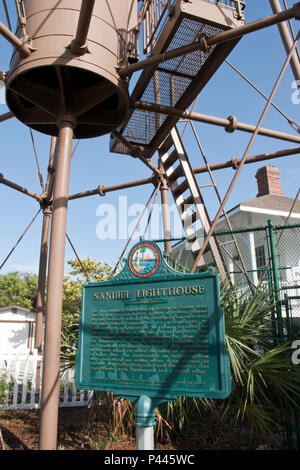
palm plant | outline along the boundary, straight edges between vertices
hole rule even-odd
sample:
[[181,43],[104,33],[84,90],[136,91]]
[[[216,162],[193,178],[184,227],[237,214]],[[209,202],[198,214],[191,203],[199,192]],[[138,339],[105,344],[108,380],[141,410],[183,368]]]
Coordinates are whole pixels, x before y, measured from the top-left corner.
[[232,392],[229,398],[220,401],[212,400],[179,398],[176,402],[168,404],[167,411],[164,415],[168,423],[167,433],[171,429],[178,435],[181,431],[190,432],[195,424],[195,415],[200,422],[207,418],[206,423],[209,428],[210,415],[207,411],[219,412],[224,425],[231,423],[233,432],[237,427],[242,426],[247,428],[249,432],[264,440],[273,436],[281,429],[282,418],[287,407],[299,408],[300,386],[300,368],[291,363],[291,343],[287,341],[281,344],[277,343],[273,330],[272,315],[275,306],[270,299],[269,292],[261,288],[252,293],[248,292],[243,293],[239,286],[221,282],[221,306],[224,312],[226,336],[226,344],[230,359],[232,379]]
[[272,314],[275,306],[270,299],[269,292],[263,288],[257,289],[252,295],[248,292],[241,293],[237,286],[230,286],[223,284],[221,290],[221,302],[225,317],[226,337],[226,342],[231,364],[233,387],[232,395],[221,405],[226,415],[230,417],[234,425],[245,425],[253,432],[265,438],[273,436],[281,429],[282,419],[287,408],[299,408],[300,386],[300,370],[291,363],[291,343],[287,341],[279,344],[273,328],[273,321]]

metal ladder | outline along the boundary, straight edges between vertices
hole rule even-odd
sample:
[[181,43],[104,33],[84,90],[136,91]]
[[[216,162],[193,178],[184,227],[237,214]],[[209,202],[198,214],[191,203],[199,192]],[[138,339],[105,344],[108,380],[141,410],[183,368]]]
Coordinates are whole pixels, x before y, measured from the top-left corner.
[[[159,149],[160,160],[168,183],[170,188],[192,253],[195,259],[201,248],[201,243],[196,237],[196,231],[195,224],[198,219],[202,225],[204,234],[208,233],[211,223],[200,189],[204,187],[214,187],[216,194],[220,198],[216,185],[210,172],[212,183],[207,185],[199,186],[196,180],[181,138],[177,128],[174,127],[167,138]],[[250,287],[253,288],[253,284],[247,272],[235,237],[231,234],[231,240],[220,243],[212,236],[209,241],[209,247],[220,275],[223,276],[228,275],[226,267],[221,251],[222,248],[246,277]],[[232,257],[225,246],[230,244],[234,244],[241,264],[241,266]],[[230,231],[232,229],[229,220],[225,211],[223,212]],[[199,263],[199,266],[206,264],[202,256]],[[174,145],[174,150],[170,153],[167,152]]]
[[[166,178],[170,188],[191,250],[194,257],[196,257],[201,248],[200,242],[196,238],[195,222],[200,219],[205,235],[209,231],[211,223],[198,185],[178,131],[175,126],[171,131],[169,136],[159,150],[160,158]],[[219,272],[222,276],[226,274],[226,268],[217,242],[213,236],[209,241],[209,247]],[[169,155],[167,151],[174,144],[174,149]],[[199,265],[205,265],[203,257],[200,261]],[[178,166],[174,168],[174,163],[178,163]]]

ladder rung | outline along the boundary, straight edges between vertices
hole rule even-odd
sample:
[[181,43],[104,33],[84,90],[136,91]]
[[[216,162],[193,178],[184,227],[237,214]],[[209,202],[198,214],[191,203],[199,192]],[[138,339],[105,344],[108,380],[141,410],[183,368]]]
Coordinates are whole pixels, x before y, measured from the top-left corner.
[[196,236],[194,228],[192,224],[188,226],[186,224],[185,227],[185,231],[187,238],[191,241],[192,241],[196,240]]
[[192,244],[196,242],[197,241],[196,234],[195,232],[192,234],[187,238],[186,237],[186,241],[188,244]]
[[173,194],[175,198],[177,198],[187,190],[189,186],[187,180],[185,180],[175,188],[173,190]]
[[178,158],[178,155],[175,149],[166,159],[162,158],[163,168],[164,166],[165,171],[171,167],[175,162]]
[[183,210],[185,206],[190,206],[195,203],[194,199],[192,195],[191,195],[185,199],[183,199],[181,203],[178,204],[178,206],[182,208]]
[[189,221],[191,225],[192,224],[197,220],[199,219],[199,216],[197,212],[193,212],[192,214],[182,214],[181,219],[183,221],[185,221],[185,223],[189,223]]
[[204,185],[199,185],[198,188],[204,188],[213,186],[213,187],[217,186],[214,184],[208,184]]
[[161,145],[159,148],[159,153],[163,154],[167,152],[173,144],[173,140],[170,134],[169,134],[167,138],[165,140]]
[[180,177],[181,176],[183,176],[183,171],[181,165],[179,165],[169,174],[167,174],[167,178],[170,183],[174,181]]
[[223,243],[219,242],[219,246],[222,246],[230,244],[235,243],[235,240],[229,240],[231,241],[221,242]]

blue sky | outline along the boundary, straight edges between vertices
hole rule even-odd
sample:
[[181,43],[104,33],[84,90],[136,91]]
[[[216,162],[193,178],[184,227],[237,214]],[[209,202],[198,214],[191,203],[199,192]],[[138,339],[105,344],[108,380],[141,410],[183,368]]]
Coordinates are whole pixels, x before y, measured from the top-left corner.
[[[81,258],[89,257],[98,261],[107,261],[114,266],[125,245],[124,208],[125,202],[130,212],[127,218],[128,228],[134,224],[142,207],[137,204],[145,204],[154,188],[149,185],[118,192],[110,193],[103,198],[94,196],[69,202],[67,232]],[[109,153],[109,136],[81,141],[72,160],[70,184],[70,194],[95,188],[99,185],[107,186],[150,176],[152,172],[140,162],[128,156]],[[195,111],[224,118],[234,114],[241,122],[256,125],[265,104],[264,100],[226,64],[224,63],[199,96]],[[271,92],[286,56],[277,27],[273,26],[244,37],[238,44],[228,59],[237,67],[267,95]],[[4,177],[36,192],[41,192],[29,129],[15,119],[11,119],[0,124],[1,145],[0,170]],[[0,224],[1,228],[0,265],[39,208],[36,201],[0,184]],[[230,160],[234,156],[241,158],[252,135],[239,132],[228,134],[221,128],[206,124],[194,123],[209,164]],[[40,215],[2,269],[1,274],[15,270],[37,272],[38,267],[42,216]],[[255,173],[264,163],[256,163],[244,167],[226,206],[227,211],[240,202],[253,198],[257,193]],[[299,186],[300,165],[299,154],[267,162],[280,168],[281,184],[286,196],[294,198]],[[295,92],[293,75],[289,67],[273,101],[291,118],[300,123],[300,103],[293,103],[292,97]],[[107,204],[115,208],[117,217],[116,238],[101,240],[97,234],[97,225],[103,220],[99,214],[106,209],[101,204]],[[252,155],[295,147],[296,144],[258,136],[250,153]],[[272,14],[268,0],[248,1],[245,13],[247,23]],[[50,137],[34,132],[39,163],[45,180],[49,155]],[[270,109],[262,126],[296,135],[295,131],[276,110]],[[184,141],[192,166],[202,166],[203,162],[190,130],[185,133]],[[214,173],[220,194],[224,196],[234,174],[232,168]],[[0,36],[1,60],[0,71],[8,70],[12,47]],[[212,220],[218,208],[218,203],[213,190],[206,188],[203,194]],[[3,89],[0,93],[0,115],[9,110],[3,102]],[[209,183],[207,175],[197,175],[199,185]],[[75,257],[67,242],[66,247],[66,260]],[[4,8],[0,3],[0,19],[5,23]],[[298,32],[299,22],[293,21],[294,31]],[[123,222],[121,234],[119,228],[119,216]],[[157,217],[152,232],[155,233],[158,221]],[[288,7],[292,6],[295,1],[288,1]]]

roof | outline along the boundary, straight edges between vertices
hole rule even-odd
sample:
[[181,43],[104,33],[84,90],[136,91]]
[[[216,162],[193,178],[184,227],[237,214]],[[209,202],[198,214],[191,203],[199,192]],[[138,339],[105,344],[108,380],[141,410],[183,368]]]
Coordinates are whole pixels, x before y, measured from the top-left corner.
[[20,310],[27,313],[34,313],[30,311],[32,310],[26,309],[26,308],[15,305],[9,305],[11,306],[0,307],[0,312],[3,311],[15,309]]
[[[290,198],[280,195],[271,194],[263,196],[257,197],[244,202],[240,202],[240,206],[254,207],[256,208],[273,210],[286,212],[290,211],[294,202],[294,198]],[[292,213],[300,213],[300,201],[296,200]]]
[[[242,202],[237,205],[226,211],[228,215],[229,214],[233,214],[239,210],[247,210],[247,208],[251,209],[257,209],[257,212],[269,211],[285,213],[289,213],[293,204],[294,206],[291,214],[297,214],[297,218],[299,217],[298,214],[300,215],[300,201],[296,200],[295,205],[293,198],[289,198],[282,195],[269,194],[269,195],[262,196],[251,199],[247,201]],[[224,215],[223,213],[219,219],[224,219]]]

